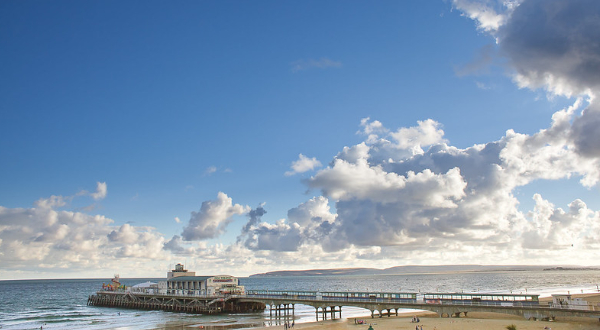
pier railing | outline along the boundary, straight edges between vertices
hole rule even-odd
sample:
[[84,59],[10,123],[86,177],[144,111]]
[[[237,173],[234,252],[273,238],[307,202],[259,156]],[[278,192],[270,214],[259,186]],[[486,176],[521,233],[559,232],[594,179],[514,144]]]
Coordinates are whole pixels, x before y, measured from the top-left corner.
[[263,294],[253,294],[248,294],[231,296],[234,298],[249,298],[264,301],[285,301],[291,303],[299,303],[306,302],[311,304],[318,303],[327,304],[331,303],[336,305],[340,304],[347,303],[351,306],[357,304],[370,304],[401,305],[407,308],[412,306],[416,309],[421,309],[427,306],[454,306],[458,307],[463,306],[485,307],[498,308],[520,308],[557,310],[572,311],[600,311],[600,307],[592,304],[584,305],[576,305],[570,304],[566,305],[556,304],[549,302],[547,304],[541,303],[523,303],[518,301],[502,302],[456,301],[448,301],[428,302],[421,300],[395,299],[386,298],[342,297],[300,296],[291,294],[287,295]]

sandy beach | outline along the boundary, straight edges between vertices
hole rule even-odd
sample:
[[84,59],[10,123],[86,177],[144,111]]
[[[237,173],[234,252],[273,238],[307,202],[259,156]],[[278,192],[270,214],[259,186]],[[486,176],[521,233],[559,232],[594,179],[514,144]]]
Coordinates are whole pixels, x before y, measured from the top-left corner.
[[[506,330],[507,325],[515,325],[518,330],[543,330],[547,327],[554,330],[595,329],[600,329],[600,321],[593,319],[574,318],[551,322],[545,321],[528,321],[521,317],[494,313],[469,313],[469,317],[453,318],[440,318],[434,313],[426,313],[428,314],[419,316],[421,322],[417,325],[424,330],[458,330],[473,329],[496,330]],[[329,321],[303,324],[293,327],[298,329],[309,330],[325,329],[340,330],[352,329],[357,330],[367,330],[371,324],[374,329],[396,329],[411,330],[416,329],[417,324],[411,322],[412,316],[401,316],[395,317],[391,317],[375,318],[376,319],[364,318],[368,323],[365,325],[355,325],[353,319],[336,321]],[[285,328],[283,326],[274,328],[276,329]],[[275,329],[272,327],[266,329]]]
[[[357,317],[356,319],[365,320],[366,324],[356,324],[354,318],[333,320],[295,324],[294,329],[311,330],[321,330],[325,329],[338,330],[367,330],[371,325],[374,330],[389,329],[416,330],[416,326],[423,330],[465,330],[469,329],[496,330],[505,330],[508,325],[515,325],[517,330],[596,330],[600,329],[600,320],[592,318],[559,318],[554,321],[537,321],[527,320],[519,316],[496,313],[469,313],[468,317],[452,318],[441,318],[434,312],[422,312],[420,313],[407,313],[389,317],[385,316],[381,318],[377,317],[371,318],[369,313],[365,313],[365,317]],[[204,329],[208,330],[227,329],[223,327],[216,327],[208,325],[190,324],[164,327],[159,329],[165,330],[186,329]],[[600,304],[600,294],[574,294],[573,297],[580,297],[595,305]],[[284,329],[284,325],[276,325],[274,326],[258,327],[252,328],[269,330]],[[411,322],[414,315],[419,316],[420,320],[419,324]],[[539,301],[545,303],[552,300],[550,298],[544,298]]]

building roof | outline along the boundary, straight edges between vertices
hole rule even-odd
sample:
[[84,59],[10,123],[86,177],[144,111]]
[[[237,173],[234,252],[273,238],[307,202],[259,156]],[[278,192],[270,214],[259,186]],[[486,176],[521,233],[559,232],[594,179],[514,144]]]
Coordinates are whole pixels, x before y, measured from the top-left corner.
[[215,277],[213,276],[178,276],[180,277],[175,277],[168,279],[169,282],[173,282],[178,281],[176,282],[183,281],[205,281],[210,278]]

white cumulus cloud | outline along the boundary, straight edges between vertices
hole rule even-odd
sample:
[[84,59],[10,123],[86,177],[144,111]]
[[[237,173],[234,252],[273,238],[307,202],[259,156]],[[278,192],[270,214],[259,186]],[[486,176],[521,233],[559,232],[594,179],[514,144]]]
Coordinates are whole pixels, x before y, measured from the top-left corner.
[[291,170],[284,173],[288,176],[306,172],[322,166],[321,162],[314,157],[313,158],[309,158],[302,154],[299,154],[299,159],[293,162],[291,166]]
[[93,199],[96,200],[100,200],[104,199],[107,195],[107,186],[106,182],[97,182],[97,185],[96,192],[90,194]]
[[244,214],[250,211],[250,207],[237,204],[233,204],[232,199],[222,192],[219,192],[216,200],[208,201],[203,202],[199,212],[192,212],[191,217],[187,225],[185,226],[181,235],[184,240],[191,241],[213,238],[217,237],[222,234],[227,226],[232,220],[232,216]]
[[464,13],[464,15],[476,21],[478,29],[489,32],[497,31],[503,24],[506,19],[505,10],[512,9],[515,5],[515,1],[481,0],[454,0],[453,3],[455,7]]

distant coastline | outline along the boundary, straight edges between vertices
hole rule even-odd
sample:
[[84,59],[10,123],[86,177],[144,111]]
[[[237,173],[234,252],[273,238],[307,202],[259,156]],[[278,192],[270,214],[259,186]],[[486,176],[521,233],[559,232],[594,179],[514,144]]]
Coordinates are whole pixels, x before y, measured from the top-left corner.
[[542,270],[547,271],[583,271],[596,270],[594,271],[600,270],[600,268],[596,267],[554,267],[550,268],[546,268]]
[[250,275],[250,277],[270,277],[293,276],[330,276],[353,275],[360,275],[364,276],[371,275],[394,275],[417,274],[441,274],[445,273],[478,272],[517,271],[543,271],[592,270],[600,270],[600,267],[557,266],[542,265],[540,266],[514,265],[446,265],[442,266],[398,266],[384,269],[370,268],[348,268],[326,269],[294,270],[290,270],[274,271]]

